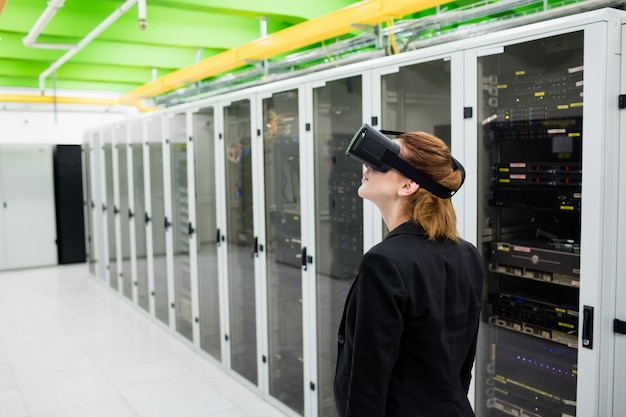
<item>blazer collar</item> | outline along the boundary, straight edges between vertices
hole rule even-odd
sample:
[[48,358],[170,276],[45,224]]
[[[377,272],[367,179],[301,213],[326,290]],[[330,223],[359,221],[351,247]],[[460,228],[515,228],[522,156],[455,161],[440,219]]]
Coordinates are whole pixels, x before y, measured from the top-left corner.
[[398,235],[405,234],[412,234],[425,236],[426,233],[422,226],[416,223],[413,220],[409,220],[401,224],[397,227],[388,233],[385,237],[385,239]]

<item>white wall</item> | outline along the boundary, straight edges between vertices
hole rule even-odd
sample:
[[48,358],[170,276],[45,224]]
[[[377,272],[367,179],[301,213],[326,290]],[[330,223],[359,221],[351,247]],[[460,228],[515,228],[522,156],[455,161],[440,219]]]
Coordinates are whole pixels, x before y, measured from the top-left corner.
[[107,125],[138,114],[136,109],[124,106],[119,108],[108,108],[92,106],[57,106],[56,114],[52,105],[32,105],[4,104],[0,103],[0,143],[25,144],[83,144],[83,134],[86,130],[103,125]]

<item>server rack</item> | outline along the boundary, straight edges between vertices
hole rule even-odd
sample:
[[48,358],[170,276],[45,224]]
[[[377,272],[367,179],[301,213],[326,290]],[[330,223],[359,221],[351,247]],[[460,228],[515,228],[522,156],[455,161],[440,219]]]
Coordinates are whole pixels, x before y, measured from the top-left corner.
[[229,343],[231,368],[254,385],[259,385],[262,380],[259,376],[261,369],[259,362],[260,332],[258,328],[259,306],[259,284],[257,262],[264,249],[263,241],[259,242],[253,207],[253,145],[252,110],[251,99],[237,99],[223,107],[223,138],[221,152],[224,160],[225,190],[225,238],[228,280],[229,320],[228,333],[224,336]]
[[167,125],[168,133],[166,142],[170,165],[166,167],[171,179],[171,198],[169,202],[171,206],[171,221],[172,227],[168,229],[171,233],[173,252],[172,256],[173,262],[174,302],[176,322],[176,330],[189,340],[193,340],[192,294],[191,289],[190,236],[196,232],[189,211],[189,204],[190,196],[187,171],[188,163],[187,150],[190,136],[187,134],[186,113],[182,112],[173,114],[167,118]]
[[86,259],[90,273],[96,275],[96,258],[94,229],[93,208],[96,206],[93,200],[92,171],[92,147],[90,138],[91,133],[87,131],[84,135],[81,155],[82,161],[83,204],[85,224],[85,249]]
[[148,265],[152,267],[153,292],[151,294],[154,301],[155,317],[166,325],[170,325],[170,295],[168,279],[168,262],[166,254],[166,233],[171,225],[171,221],[166,214],[165,206],[164,153],[165,130],[164,116],[160,115],[151,119],[146,128],[147,154],[149,158],[149,168],[145,175],[149,182],[149,192],[150,197],[147,202],[150,208],[147,212],[147,221],[150,226],[148,230],[151,239],[148,246],[151,251]]
[[129,168],[128,125],[124,123],[115,125],[113,129],[115,158],[117,165],[115,179],[116,183],[115,189],[114,212],[116,223],[116,237],[118,253],[119,277],[121,284],[120,291],[130,300],[134,300],[133,294],[134,292],[131,250],[131,220],[133,216],[129,194],[130,182],[132,172]]
[[103,222],[106,233],[106,238],[105,243],[108,247],[105,270],[108,275],[107,281],[112,288],[116,290],[121,290],[122,286],[120,274],[121,274],[121,267],[118,262],[118,250],[116,218],[117,210],[115,203],[116,176],[117,160],[114,150],[115,146],[113,134],[113,126],[102,129],[102,156],[104,173],[102,177],[103,186],[102,203]]
[[218,254],[218,249],[221,245],[221,237],[223,232],[218,228],[217,197],[216,185],[218,181],[217,177],[216,160],[215,110],[212,106],[193,111],[193,132],[195,155],[196,212],[197,222],[196,234],[197,238],[197,265],[200,331],[199,347],[218,360],[222,359],[221,333],[221,305],[219,272],[220,268]]
[[352,73],[312,85],[313,167],[315,219],[315,284],[316,298],[315,303],[316,351],[317,411],[319,416],[336,416],[333,389],[334,373],[337,350],[337,331],[345,299],[357,271],[364,248],[364,204],[357,191],[362,175],[362,166],[347,159],[345,151],[356,129],[363,123],[365,116],[365,97],[363,76]]
[[606,98],[614,86],[612,73],[617,67],[611,57],[617,46],[616,16],[610,12],[581,23],[562,20],[513,32],[515,36],[466,54],[476,57],[476,107],[478,163],[478,244],[485,262],[485,294],[476,365],[476,413],[482,416],[550,416],[605,415],[602,395],[588,385],[601,383],[603,372],[599,354],[608,347],[605,331],[598,334],[598,315],[602,309],[603,288],[616,278],[594,248],[612,240],[610,228],[597,224],[593,211],[598,210],[610,216],[612,209],[598,204],[598,196],[610,194],[614,185],[601,180],[598,171],[609,177],[616,168],[605,151],[614,147],[615,109],[607,105]]
[[129,137],[128,144],[131,155],[129,172],[132,172],[132,191],[129,196],[129,200],[132,200],[132,211],[128,213],[132,218],[132,230],[134,234],[133,254],[134,268],[133,273],[137,304],[147,312],[151,311],[150,306],[150,285],[148,261],[148,235],[147,230],[149,221],[149,217],[146,203],[147,189],[147,183],[145,173],[145,154],[146,148],[143,137],[144,120],[137,120],[129,124]]
[[302,266],[308,256],[303,252],[301,226],[301,195],[300,182],[299,91],[295,89],[276,93],[262,100],[263,138],[263,176],[265,224],[265,278],[267,313],[267,338],[269,394],[300,414],[304,412],[303,361],[303,298]]

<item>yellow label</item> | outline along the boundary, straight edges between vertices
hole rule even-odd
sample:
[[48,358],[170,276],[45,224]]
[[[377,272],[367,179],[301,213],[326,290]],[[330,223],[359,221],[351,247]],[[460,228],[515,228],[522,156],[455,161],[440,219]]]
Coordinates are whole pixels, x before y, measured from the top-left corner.
[[559,322],[558,323],[559,326],[568,328],[573,329],[574,327],[575,326],[567,323]]
[[519,70],[521,71],[517,71],[516,70],[515,75],[525,75],[525,70]]
[[509,168],[501,167],[500,169],[499,167],[499,172],[509,172]]
[[569,105],[558,105],[557,108],[557,109],[561,110],[559,109],[568,109],[569,107]]
[[555,308],[555,311],[563,313],[565,313],[568,311],[565,309],[559,308]]
[[561,206],[560,207],[561,210],[572,211],[574,210],[574,207],[572,206],[563,206],[565,205]]
[[502,183],[510,183],[510,180],[508,179],[499,179],[499,182]]
[[536,92],[534,93],[535,97],[541,97],[545,96],[545,92]]
[[583,102],[577,102],[573,103],[570,103],[570,106],[573,107],[583,107]]

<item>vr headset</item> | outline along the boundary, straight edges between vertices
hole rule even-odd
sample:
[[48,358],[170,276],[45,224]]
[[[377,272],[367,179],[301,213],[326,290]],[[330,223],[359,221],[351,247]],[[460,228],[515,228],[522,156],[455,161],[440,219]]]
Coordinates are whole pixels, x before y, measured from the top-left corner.
[[[406,132],[400,132],[383,130],[377,131],[365,123],[356,133],[352,139],[345,153],[360,162],[367,165],[377,171],[386,172],[392,167],[421,186],[433,194],[440,198],[445,199],[452,197],[459,189],[453,190],[441,185],[424,173],[400,158],[400,148],[399,144],[387,138],[384,134],[399,135]],[[465,178],[465,170],[461,163],[452,156],[452,165],[454,170],[461,169],[462,176],[461,187]]]

